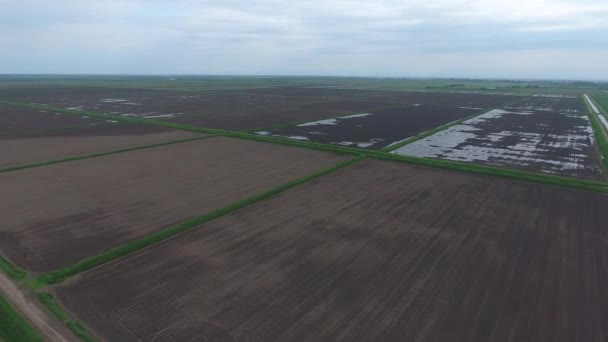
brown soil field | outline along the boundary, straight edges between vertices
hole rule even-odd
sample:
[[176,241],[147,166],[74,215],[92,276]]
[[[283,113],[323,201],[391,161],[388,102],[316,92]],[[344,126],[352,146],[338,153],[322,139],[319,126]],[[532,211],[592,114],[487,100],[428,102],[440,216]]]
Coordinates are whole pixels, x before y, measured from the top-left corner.
[[157,126],[134,124],[114,124],[110,125],[98,125],[80,128],[61,129],[35,133],[0,136],[0,147],[3,151],[3,157],[0,161],[0,169],[23,165],[86,155],[153,144],[168,142],[197,137],[204,134],[168,129]]
[[534,341],[538,342],[605,341],[608,337],[608,291],[608,234],[604,227],[608,196],[530,183],[368,160],[338,171],[211,222],[189,232],[77,276],[53,289],[62,304],[104,341],[182,341],[186,340],[225,341],[497,341]]
[[0,174],[0,186],[4,194],[10,194],[10,200],[0,201],[0,213],[3,219],[0,225],[0,250],[5,257],[18,266],[33,272],[43,272],[67,266],[79,260],[145,235],[212,211],[335,164],[349,157],[284,146],[227,138],[209,138],[202,140],[169,145],[7,173]]
[[83,116],[70,115],[24,108],[17,108],[0,104],[0,136],[10,134],[21,132],[42,131],[56,129],[61,129],[71,127],[85,127],[95,125],[101,125],[108,124],[105,120]]
[[481,108],[497,107],[517,98],[513,96],[472,93],[441,93],[319,88],[293,87],[282,87],[217,91],[181,92],[177,91],[98,88],[87,88],[79,89],[67,87],[53,90],[35,89],[30,92],[15,90],[7,96],[20,101],[49,104],[66,108],[95,111],[110,114],[151,118],[204,127],[234,130],[247,130],[302,121],[309,121],[394,107],[407,104],[428,104],[462,106]]
[[251,94],[282,96],[298,97],[319,98],[361,99],[412,104],[416,103],[423,104],[450,105],[459,106],[470,106],[488,108],[500,106],[510,101],[521,98],[519,96],[486,94],[473,92],[458,92],[442,93],[423,91],[391,91],[375,90],[353,89],[344,89],[313,87],[273,87],[271,88],[260,88],[248,89],[247,92]]
[[482,110],[463,107],[432,105],[411,105],[387,109],[375,110],[358,115],[334,118],[334,120],[326,120],[316,121],[264,131],[256,131],[257,134],[278,136],[300,140],[307,140],[316,142],[371,149],[379,149],[426,131],[468,116],[475,113],[480,113]]
[[606,175],[602,166],[602,161],[597,149],[593,130],[589,118],[581,112],[555,112],[544,110],[533,111],[528,109],[514,110],[504,110],[496,109],[398,149],[392,153],[420,157],[446,159],[530,171],[547,173],[564,176],[596,180],[606,180]]

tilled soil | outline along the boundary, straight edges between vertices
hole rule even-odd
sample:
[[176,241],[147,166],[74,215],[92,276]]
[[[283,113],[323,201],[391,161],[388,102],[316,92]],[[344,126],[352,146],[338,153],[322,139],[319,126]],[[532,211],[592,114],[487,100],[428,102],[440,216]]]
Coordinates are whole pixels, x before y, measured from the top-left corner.
[[66,114],[26,108],[20,108],[3,105],[0,104],[0,136],[4,135],[23,132],[42,131],[57,129],[61,129],[73,127],[83,127],[99,125],[107,125],[106,120],[96,118]]
[[85,273],[55,288],[59,301],[104,341],[172,341],[195,340],[232,341],[425,341],[468,342],[533,341],[540,342],[605,341],[608,337],[608,303],[607,232],[604,228],[608,196],[529,183],[415,167],[388,162],[366,160],[209,223],[187,233]]
[[210,138],[202,140],[169,145],[0,174],[0,186],[6,198],[0,202],[0,209],[3,219],[0,225],[0,250],[5,257],[18,266],[33,272],[43,272],[67,266],[82,259],[148,234],[212,211],[335,164],[348,157],[298,148],[226,138]]
[[306,123],[262,132],[261,133],[290,138],[303,139],[316,142],[371,149],[379,149],[426,131],[482,111],[482,108],[477,108],[434,105],[416,105],[414,106],[403,106],[395,108],[376,110],[372,110],[369,115]]
[[4,136],[0,136],[0,148],[4,152],[0,160],[0,169],[5,168],[81,156],[117,150],[204,136],[198,133],[168,129],[162,127],[136,124],[116,124],[109,125],[98,125],[80,128],[60,129],[42,132],[18,134]]
[[308,121],[393,107],[408,104],[432,104],[488,108],[502,105],[518,97],[502,95],[492,95],[473,93],[443,93],[390,91],[301,87],[281,87],[216,91],[184,92],[164,90],[149,90],[98,88],[93,87],[81,88],[60,88],[51,90],[41,89],[13,89],[5,96],[19,101],[50,104],[60,107],[92,111],[116,115],[150,118],[197,126],[233,130],[247,130],[304,121]]

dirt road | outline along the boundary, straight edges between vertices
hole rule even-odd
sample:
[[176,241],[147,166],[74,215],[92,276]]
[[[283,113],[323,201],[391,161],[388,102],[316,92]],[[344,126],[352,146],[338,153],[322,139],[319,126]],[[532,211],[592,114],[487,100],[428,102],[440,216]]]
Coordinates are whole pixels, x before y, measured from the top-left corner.
[[49,314],[41,307],[37,303],[37,301],[33,294],[26,293],[22,290],[4,274],[0,272],[0,293],[21,313],[46,341],[80,341],[67,328],[67,327]]

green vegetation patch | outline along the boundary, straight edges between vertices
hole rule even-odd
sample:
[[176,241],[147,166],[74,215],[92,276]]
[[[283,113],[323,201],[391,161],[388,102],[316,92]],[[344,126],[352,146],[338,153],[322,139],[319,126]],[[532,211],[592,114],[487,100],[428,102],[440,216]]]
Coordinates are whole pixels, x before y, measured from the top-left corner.
[[595,140],[599,150],[605,171],[608,170],[608,132],[603,125],[599,120],[595,113],[593,113],[586,100],[583,97],[584,108],[586,113],[590,120],[595,136]]
[[37,296],[38,300],[57,318],[62,322],[66,322],[69,320],[69,316],[67,314],[60,306],[55,300],[51,294],[47,293],[38,293]]
[[173,236],[190,230],[204,223],[228,214],[245,207],[270,197],[289,189],[317,178],[334,171],[345,167],[363,159],[363,157],[359,157],[335,165],[331,167],[312,174],[289,182],[262,193],[253,196],[225,207],[155,233],[151,234],[139,239],[109,250],[103,253],[83,260],[65,268],[43,274],[31,281],[29,285],[34,288],[39,288],[49,285],[59,283],[72,276],[129,254],[159,242]]
[[37,296],[38,299],[53,315],[61,321],[66,324],[71,331],[83,341],[88,342],[92,342],[97,341],[86,329],[83,325],[75,321],[71,320],[69,316],[51,294],[47,293],[38,293]]
[[27,277],[27,273],[13,265],[5,259],[1,257],[0,258],[0,269],[7,274],[7,275],[16,280],[21,280],[26,278]]
[[43,342],[43,340],[25,319],[1,294],[0,297],[0,341],[13,342]]

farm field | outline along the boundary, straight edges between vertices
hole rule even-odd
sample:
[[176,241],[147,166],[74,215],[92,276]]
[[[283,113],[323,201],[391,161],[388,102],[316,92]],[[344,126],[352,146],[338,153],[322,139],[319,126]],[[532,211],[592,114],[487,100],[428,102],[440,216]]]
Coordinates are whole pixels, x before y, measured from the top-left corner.
[[122,149],[181,140],[191,138],[202,137],[202,134],[185,131],[172,130],[156,126],[136,124],[112,123],[114,124],[95,125],[78,128],[59,129],[48,131],[0,136],[0,147],[3,151],[3,157],[0,161],[0,169],[17,166],[76,157],[92,154],[101,153]]
[[594,134],[589,119],[582,110],[582,102],[580,98],[545,97],[531,97],[518,102],[513,102],[501,109],[496,109],[393,151],[398,154],[413,156],[445,159],[549,173],[558,175],[600,180],[606,178],[596,146]]
[[0,136],[24,132],[46,131],[56,129],[63,129],[73,127],[81,127],[105,125],[111,124],[104,120],[85,116],[69,115],[58,113],[51,113],[40,110],[12,107],[0,104]]
[[303,140],[354,147],[374,149],[379,149],[413,136],[422,132],[468,116],[472,114],[481,112],[483,108],[416,104],[412,105],[357,114],[299,124],[267,131],[257,131],[256,134],[284,137],[299,140]]
[[11,201],[0,201],[0,212],[4,217],[0,227],[0,249],[2,256],[17,266],[34,273],[44,272],[67,266],[85,258],[140,237],[223,207],[343,161],[346,157],[310,150],[249,141],[217,137],[122,153],[0,174],[0,186],[6,194],[11,194]]
[[7,99],[23,102],[41,103],[71,109],[160,120],[197,126],[233,130],[249,130],[290,123],[311,121],[352,114],[397,107],[409,104],[433,104],[481,108],[498,106],[518,97],[503,95],[491,95],[471,92],[455,93],[403,92],[354,89],[340,89],[309,87],[276,87],[232,90],[191,92],[168,90],[128,89],[91,87],[91,88],[67,88],[55,90],[35,89],[9,92],[5,95]]
[[608,337],[604,322],[608,321],[608,297],[601,284],[608,282],[606,236],[603,225],[608,196],[548,186],[404,165],[398,163],[367,160],[353,165],[206,224],[197,229],[82,274],[52,289],[62,305],[103,341],[189,340],[193,338],[220,341],[546,341],[602,341]]

